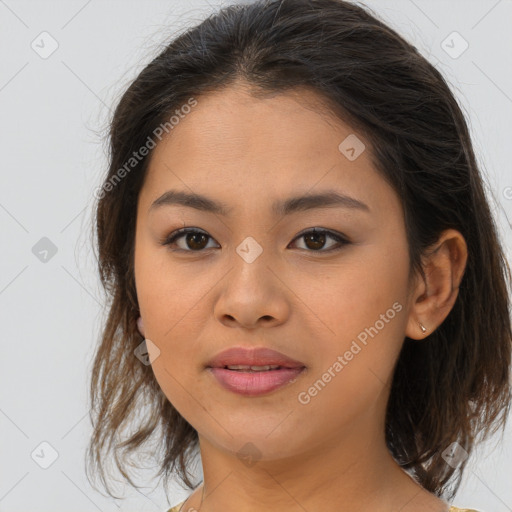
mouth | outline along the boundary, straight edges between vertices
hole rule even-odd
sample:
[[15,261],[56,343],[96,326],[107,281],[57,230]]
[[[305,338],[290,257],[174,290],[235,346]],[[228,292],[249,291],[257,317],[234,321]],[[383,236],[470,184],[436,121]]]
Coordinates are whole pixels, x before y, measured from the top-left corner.
[[268,393],[293,382],[306,370],[306,366],[301,362],[293,359],[279,352],[266,347],[250,347],[236,346],[223,351],[213,358],[205,368],[222,387],[232,392],[248,396],[255,396]]
[[306,366],[298,367],[287,367],[276,365],[255,366],[241,365],[229,365],[221,367],[208,367],[207,370],[214,376],[216,380],[223,388],[240,395],[249,396],[247,397],[264,395],[283,387],[288,384],[294,383],[301,374],[306,370]]

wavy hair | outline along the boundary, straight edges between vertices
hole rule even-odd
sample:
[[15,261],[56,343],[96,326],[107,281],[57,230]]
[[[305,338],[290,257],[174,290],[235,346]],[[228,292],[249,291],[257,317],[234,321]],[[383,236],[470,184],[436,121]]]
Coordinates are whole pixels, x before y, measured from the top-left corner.
[[[112,453],[118,470],[131,485],[137,487],[127,472],[127,458],[157,439],[149,452],[158,458],[159,475],[169,480],[174,473],[191,489],[190,459],[198,449],[198,432],[183,418],[163,394],[150,367],[134,356],[134,350],[143,340],[136,327],[139,311],[134,279],[134,244],[137,200],[152,151],[113,184],[116,175],[167,119],[192,97],[224,89],[239,81],[247,83],[256,98],[305,87],[319,94],[327,111],[360,131],[370,143],[369,153],[378,172],[391,184],[402,202],[410,257],[410,272],[423,274],[422,257],[445,229],[454,228],[464,236],[468,249],[468,261],[455,304],[444,322],[421,343],[406,338],[396,364],[386,416],[386,443],[395,460],[428,491],[451,500],[458,489],[467,459],[455,468],[446,463],[442,453],[455,441],[470,454],[475,444],[505,427],[511,403],[510,371],[512,339],[509,300],[510,269],[492,217],[464,115],[443,76],[414,47],[365,8],[340,0],[262,0],[249,4],[230,5],[210,15],[199,24],[180,33],[138,74],[119,100],[109,124],[109,167],[95,209],[98,267],[102,285],[109,298],[107,316],[95,354],[90,383],[92,434],[88,447],[86,472],[96,472],[109,495],[107,456]],[[148,408],[144,415],[136,416],[141,408]]]

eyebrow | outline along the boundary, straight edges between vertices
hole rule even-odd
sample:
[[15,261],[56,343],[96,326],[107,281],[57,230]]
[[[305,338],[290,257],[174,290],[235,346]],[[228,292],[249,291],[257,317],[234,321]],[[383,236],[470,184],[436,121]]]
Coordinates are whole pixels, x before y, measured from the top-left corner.
[[[279,216],[285,216],[294,213],[316,209],[336,207],[341,207],[349,209],[363,211],[369,213],[370,209],[366,204],[352,197],[330,190],[323,192],[292,197],[285,200],[279,200],[273,203],[272,208],[274,215]],[[229,216],[233,209],[223,203],[219,202],[200,194],[174,190],[169,190],[156,199],[150,206],[149,211],[152,211],[164,205],[179,205],[207,212],[224,216]]]

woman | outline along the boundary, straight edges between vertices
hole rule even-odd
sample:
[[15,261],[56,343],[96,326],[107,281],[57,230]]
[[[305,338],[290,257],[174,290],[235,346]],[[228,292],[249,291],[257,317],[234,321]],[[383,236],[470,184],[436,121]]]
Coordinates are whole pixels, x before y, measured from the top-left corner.
[[[108,491],[104,462],[110,449],[123,476],[135,486],[126,469],[126,457],[155,437],[161,444],[151,448],[166,479],[176,472],[193,493],[170,511],[308,511],[439,512],[463,510],[450,506],[475,443],[506,422],[510,404],[511,329],[507,283],[511,276],[485,194],[463,114],[440,73],[400,36],[361,7],[339,0],[272,0],[228,7],[173,40],[137,77],[120,100],[112,120],[110,169],[98,196],[96,225],[101,278],[112,299],[91,381],[92,408],[96,413],[89,455]],[[188,470],[199,447],[204,478],[200,486],[192,484]]]

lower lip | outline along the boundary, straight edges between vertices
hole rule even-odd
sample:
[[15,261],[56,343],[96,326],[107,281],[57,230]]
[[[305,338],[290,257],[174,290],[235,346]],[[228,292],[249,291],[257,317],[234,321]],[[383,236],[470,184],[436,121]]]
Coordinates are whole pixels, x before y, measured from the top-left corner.
[[209,369],[223,387],[231,391],[242,395],[251,396],[255,396],[268,393],[283,386],[296,378],[306,367],[292,368],[287,368],[257,372],[239,371],[222,368],[214,368],[210,367]]

